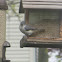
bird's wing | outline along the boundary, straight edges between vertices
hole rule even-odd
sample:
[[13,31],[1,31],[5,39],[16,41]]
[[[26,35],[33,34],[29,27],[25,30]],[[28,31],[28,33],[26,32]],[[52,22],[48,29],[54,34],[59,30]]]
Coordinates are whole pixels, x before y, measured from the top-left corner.
[[25,31],[26,29],[27,31],[30,30],[34,30],[38,29],[29,25],[26,25],[25,27]]

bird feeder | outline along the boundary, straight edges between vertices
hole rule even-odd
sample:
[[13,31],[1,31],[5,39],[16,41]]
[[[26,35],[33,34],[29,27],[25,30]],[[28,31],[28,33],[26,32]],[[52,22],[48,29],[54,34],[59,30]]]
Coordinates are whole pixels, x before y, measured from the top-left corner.
[[[4,57],[3,59],[3,53],[6,53],[2,50],[4,49],[4,45],[3,44],[5,43],[6,39],[6,11],[8,8],[6,3],[5,0],[0,0],[0,62],[6,62],[7,61]],[[8,62],[9,62],[10,61],[8,61]]]
[[28,36],[26,37],[24,36],[20,43],[20,47],[37,47],[48,48],[46,47],[51,48],[49,47],[56,48],[61,48],[62,46],[62,1],[60,0],[22,0],[20,3],[20,8],[19,13],[23,13],[24,11],[25,15],[25,23],[28,25],[32,25],[34,27],[41,28],[45,30],[46,31],[34,33],[32,36]]

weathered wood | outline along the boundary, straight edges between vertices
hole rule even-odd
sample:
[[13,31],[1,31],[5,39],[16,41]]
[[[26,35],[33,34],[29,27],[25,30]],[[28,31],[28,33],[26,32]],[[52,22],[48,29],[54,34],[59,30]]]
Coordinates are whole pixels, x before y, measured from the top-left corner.
[[60,38],[62,38],[62,11],[60,11],[59,18],[60,24],[59,22],[60,25],[60,29],[59,27],[60,31]]
[[22,0],[23,6],[23,8],[34,8],[34,9],[36,8],[41,9],[39,8],[43,9],[47,9],[45,8],[50,9],[62,9],[62,0]]
[[25,11],[25,19],[27,25],[29,22],[29,12],[27,8]]
[[8,7],[5,0],[0,0],[0,9],[2,9],[7,10],[8,8]]
[[2,50],[3,44],[6,40],[6,14],[5,10],[0,10],[0,58],[2,58]]
[[62,6],[56,5],[23,5],[23,8],[27,8],[36,9],[34,8],[41,9],[62,9]]
[[48,49],[46,48],[39,48],[38,51],[38,62],[48,62]]
[[46,1],[49,2],[47,1],[52,2],[62,2],[62,0],[21,0],[24,1],[34,1],[32,2],[37,1]]
[[[20,7],[19,13],[20,12],[21,14],[21,9],[25,8],[32,9],[62,9],[62,0],[21,0]],[[22,13],[24,11],[23,9]]]
[[62,33],[62,26],[61,24],[60,30]]
[[60,32],[60,36],[62,39],[62,32]]
[[[27,38],[28,40],[31,39],[37,39],[41,41],[42,40],[51,40],[58,41],[62,41],[62,38],[45,38],[33,37],[29,37]],[[30,40],[30,41],[31,41],[32,40]]]
[[62,3],[58,3],[52,2],[38,2],[34,1],[36,2],[22,2],[23,4],[30,5],[62,5]]
[[[58,43],[55,42],[54,44],[54,42],[50,43],[52,42],[48,43],[50,42],[37,42],[33,41],[35,42],[31,41],[26,41],[23,43],[23,47],[33,47],[46,48],[62,48],[62,42]],[[20,45],[20,47],[21,47],[21,46]]]
[[57,43],[62,42],[62,40],[58,40],[61,38],[56,39],[52,39],[51,37],[51,39],[47,38],[33,38],[35,39],[31,38],[29,39],[28,37],[27,41],[30,41],[35,42],[33,41],[38,42],[42,42],[40,43],[44,42],[48,42],[46,43],[51,42],[49,43],[55,42],[53,43],[57,42],[55,43],[59,42]]

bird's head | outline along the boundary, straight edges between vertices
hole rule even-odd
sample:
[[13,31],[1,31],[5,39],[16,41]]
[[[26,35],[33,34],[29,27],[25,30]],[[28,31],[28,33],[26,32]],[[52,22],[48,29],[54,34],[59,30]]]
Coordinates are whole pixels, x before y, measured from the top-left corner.
[[23,26],[25,23],[25,21],[22,21],[20,25]]

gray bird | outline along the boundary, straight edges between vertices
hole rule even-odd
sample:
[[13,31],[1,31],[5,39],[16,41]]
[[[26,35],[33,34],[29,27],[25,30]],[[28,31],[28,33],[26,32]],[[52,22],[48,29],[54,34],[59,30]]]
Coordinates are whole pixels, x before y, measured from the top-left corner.
[[27,25],[26,26],[25,21],[22,21],[20,24],[19,28],[21,32],[28,36],[32,35],[33,33],[40,32],[44,32],[46,30],[44,29],[40,29],[35,27],[29,26],[31,25]]

